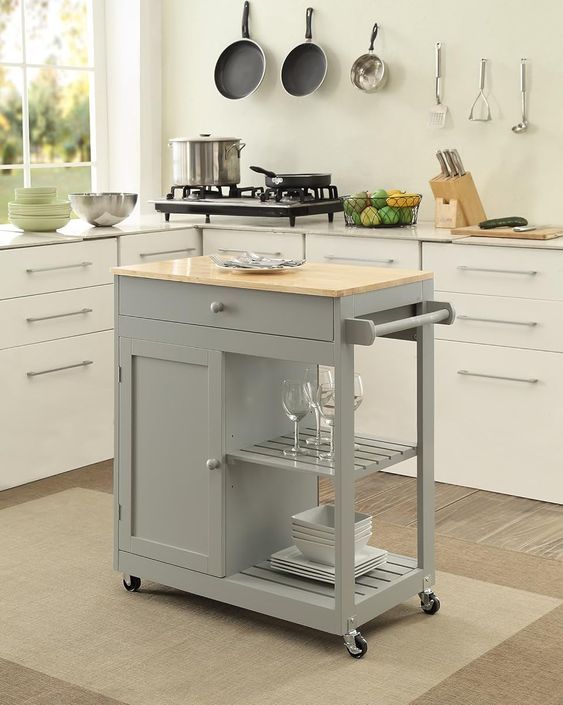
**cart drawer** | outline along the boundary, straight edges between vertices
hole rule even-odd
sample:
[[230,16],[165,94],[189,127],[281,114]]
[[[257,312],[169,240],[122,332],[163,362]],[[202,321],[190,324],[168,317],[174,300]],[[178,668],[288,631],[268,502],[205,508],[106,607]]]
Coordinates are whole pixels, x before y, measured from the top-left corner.
[[429,243],[423,243],[423,269],[435,272],[435,286],[437,290],[512,297],[557,300],[563,300],[563,251],[543,251],[531,248],[519,248]]
[[111,268],[117,264],[117,252],[116,239],[111,239],[50,245],[35,247],[30,247],[0,252],[0,299],[17,297],[49,292],[66,290],[112,283]]
[[452,326],[437,326],[435,332],[437,339],[449,340],[559,352],[563,352],[563,330],[561,326],[563,319],[563,302],[486,296],[445,292],[436,292],[436,299],[449,301],[456,310],[456,319]]
[[123,276],[119,278],[119,313],[123,315],[205,326],[316,340],[333,341],[333,301],[329,298],[292,294],[279,294],[263,291],[251,291],[233,288],[170,282]]
[[79,335],[113,328],[113,284],[96,287],[91,287],[69,291],[57,292],[0,301],[0,319],[3,323],[0,333],[0,349]]

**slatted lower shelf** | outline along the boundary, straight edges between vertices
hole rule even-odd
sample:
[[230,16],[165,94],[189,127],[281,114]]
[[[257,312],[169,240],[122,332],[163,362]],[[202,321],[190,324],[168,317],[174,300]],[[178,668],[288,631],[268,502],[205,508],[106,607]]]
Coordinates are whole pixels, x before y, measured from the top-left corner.
[[[327,604],[327,600],[334,600],[335,594],[335,588],[330,584],[301,577],[280,571],[272,567],[269,561],[265,561],[242,571],[239,575],[243,575],[256,581],[263,583],[262,588],[267,591],[273,585],[286,587],[288,596],[298,591],[303,594],[304,599],[309,602],[313,596],[317,595],[323,603]],[[374,570],[357,578],[355,582],[356,603],[360,603],[364,600],[392,587],[394,582],[417,570],[417,562],[414,558],[393,554],[389,554],[386,562]]]
[[[335,471],[334,466],[330,461],[309,455],[301,455],[295,460],[284,455],[283,451],[293,445],[293,436],[285,435],[274,439],[261,442],[227,454],[227,460],[238,460],[250,463],[314,473],[320,475],[333,476]],[[389,467],[403,461],[416,456],[416,449],[415,445],[403,444],[379,439],[363,434],[354,436],[356,446],[354,464],[355,474],[360,477]],[[301,434],[303,441],[314,434],[313,429],[302,429]]]

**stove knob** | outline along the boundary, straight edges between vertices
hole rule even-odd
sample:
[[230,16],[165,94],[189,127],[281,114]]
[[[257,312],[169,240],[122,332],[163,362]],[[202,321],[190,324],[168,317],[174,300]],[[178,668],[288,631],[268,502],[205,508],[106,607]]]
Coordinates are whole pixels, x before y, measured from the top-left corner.
[[210,305],[210,309],[212,313],[216,314],[222,312],[224,309],[224,304],[221,302],[212,302]]

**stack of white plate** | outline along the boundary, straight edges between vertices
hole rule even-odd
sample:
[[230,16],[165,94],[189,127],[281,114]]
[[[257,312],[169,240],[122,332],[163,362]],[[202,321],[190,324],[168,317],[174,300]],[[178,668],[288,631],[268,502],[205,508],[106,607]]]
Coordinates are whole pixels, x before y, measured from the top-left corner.
[[[273,554],[270,558],[270,564],[274,569],[301,577],[335,584],[335,566],[323,565],[307,559],[294,545]],[[367,546],[356,554],[355,573],[355,579],[375,569],[387,561],[387,551],[383,549]]]
[[[293,541],[305,558],[321,564],[335,566],[335,509],[333,505],[320,505],[293,516],[291,528]],[[354,533],[355,553],[357,558],[366,546],[372,534],[372,516],[356,512],[355,517]]]
[[15,201],[8,203],[9,222],[26,231],[53,231],[65,226],[70,220],[71,207],[69,200],[57,200],[57,189],[52,187],[15,188]]

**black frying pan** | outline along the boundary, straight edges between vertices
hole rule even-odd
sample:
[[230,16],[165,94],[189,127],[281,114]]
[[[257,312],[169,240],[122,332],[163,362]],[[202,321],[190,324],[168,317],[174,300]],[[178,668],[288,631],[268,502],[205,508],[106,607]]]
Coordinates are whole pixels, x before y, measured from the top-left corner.
[[266,60],[264,52],[258,44],[249,38],[248,20],[249,12],[249,2],[245,1],[242,20],[242,39],[231,44],[223,50],[216,63],[214,76],[217,89],[225,97],[229,99],[238,99],[248,96],[258,88],[264,77],[266,66]]
[[324,81],[327,71],[327,58],[323,49],[318,45],[312,42],[312,20],[313,8],[308,8],[306,12],[306,41],[298,45],[289,53],[284,61],[281,71],[281,81],[284,88],[290,95],[301,97],[308,95],[316,91]]
[[257,166],[250,166],[250,169],[257,173],[265,174],[265,183],[267,187],[272,188],[284,187],[285,188],[311,188],[329,186],[331,182],[332,175],[328,173],[296,174],[276,174],[276,173]]

